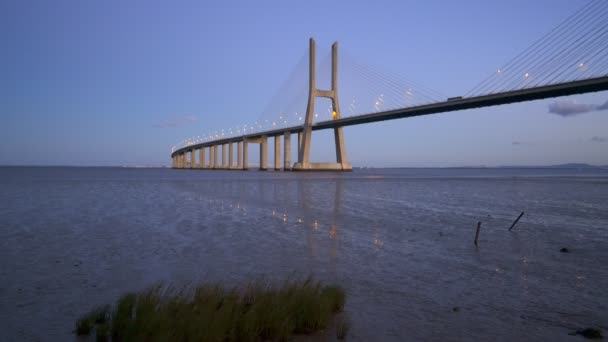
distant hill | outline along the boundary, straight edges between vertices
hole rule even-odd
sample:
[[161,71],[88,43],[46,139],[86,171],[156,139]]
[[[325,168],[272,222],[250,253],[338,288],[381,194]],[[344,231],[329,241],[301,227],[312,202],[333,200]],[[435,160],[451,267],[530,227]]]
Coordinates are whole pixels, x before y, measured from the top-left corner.
[[500,166],[497,168],[552,168],[575,169],[589,169],[604,168],[608,167],[608,166],[594,165],[592,165],[584,163],[564,163],[566,164],[551,165],[541,166],[543,165],[533,166],[520,166],[516,165],[508,166]]
[[608,165],[592,165],[584,163],[564,163],[566,164],[550,165],[511,165],[489,166],[482,165],[472,166],[441,167],[364,167],[352,167],[358,169],[429,169],[433,169],[437,168],[442,169],[494,169],[498,168],[513,169],[545,169],[549,168],[556,169],[608,169]]

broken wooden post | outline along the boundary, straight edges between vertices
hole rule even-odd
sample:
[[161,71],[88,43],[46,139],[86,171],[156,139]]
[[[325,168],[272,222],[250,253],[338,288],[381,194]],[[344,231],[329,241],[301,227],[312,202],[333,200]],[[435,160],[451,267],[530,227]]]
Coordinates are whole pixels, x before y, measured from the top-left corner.
[[513,223],[509,229],[510,232],[513,228],[524,214],[523,210],[520,215],[518,217]]
[[480,220],[477,225],[476,233],[474,243],[477,247],[478,244],[478,239],[480,230],[481,222]]

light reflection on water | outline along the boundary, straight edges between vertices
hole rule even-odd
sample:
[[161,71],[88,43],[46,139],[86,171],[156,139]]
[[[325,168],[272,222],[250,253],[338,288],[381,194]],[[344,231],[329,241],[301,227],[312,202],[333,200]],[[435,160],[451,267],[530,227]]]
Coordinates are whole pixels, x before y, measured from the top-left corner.
[[[608,173],[554,170],[361,170],[346,174],[315,174],[218,171],[51,168],[0,168],[0,320],[5,324],[0,340],[68,340],[76,316],[94,305],[110,302],[125,292],[140,289],[158,281],[188,282],[203,279],[237,285],[261,275],[273,281],[311,273],[321,280],[342,284],[348,291],[347,311],[353,322],[351,340],[569,340],[568,331],[590,325],[607,328],[608,289]],[[483,220],[478,249],[473,244],[475,223]],[[512,233],[506,230],[521,211],[527,212]],[[560,247],[568,247],[572,253],[559,253]]]

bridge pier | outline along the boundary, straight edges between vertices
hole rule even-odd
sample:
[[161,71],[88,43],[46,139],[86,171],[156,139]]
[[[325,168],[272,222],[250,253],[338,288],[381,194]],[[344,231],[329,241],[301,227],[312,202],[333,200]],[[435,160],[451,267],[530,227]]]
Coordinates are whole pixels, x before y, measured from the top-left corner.
[[277,171],[281,170],[281,166],[280,161],[281,163],[280,150],[280,136],[275,136],[274,139],[274,170]]
[[297,145],[298,156],[300,153],[302,141],[302,132],[298,132],[298,147]]
[[194,149],[190,150],[190,168],[192,169],[196,167],[195,163],[196,157],[195,153],[195,149],[193,148]]
[[199,150],[199,168],[201,169],[205,169],[206,167],[206,162],[205,147],[201,147]]
[[214,169],[219,169],[220,167],[220,165],[218,161],[219,159],[219,147],[218,145],[214,145],[213,148],[213,159]]
[[213,169],[215,165],[214,164],[213,160],[214,153],[213,146],[210,146],[208,147],[209,151],[209,169]]
[[268,162],[267,158],[268,152],[268,142],[267,144],[268,139],[265,135],[260,138],[260,164],[259,169],[263,171],[266,171]]
[[242,167],[243,170],[248,170],[248,144],[247,139],[244,139],[242,143],[243,145]]
[[229,150],[228,169],[234,169],[234,150],[233,143],[231,142],[229,143],[228,144]]
[[290,155],[291,151],[290,132],[286,131],[283,136],[284,142],[283,146],[284,150],[284,171],[288,171],[291,170],[291,160]]
[[227,151],[227,144],[222,144],[221,148],[222,152],[222,169],[226,169],[228,168]]
[[241,141],[240,140],[237,144],[237,169],[242,169],[243,167],[242,161],[243,159],[243,142]]

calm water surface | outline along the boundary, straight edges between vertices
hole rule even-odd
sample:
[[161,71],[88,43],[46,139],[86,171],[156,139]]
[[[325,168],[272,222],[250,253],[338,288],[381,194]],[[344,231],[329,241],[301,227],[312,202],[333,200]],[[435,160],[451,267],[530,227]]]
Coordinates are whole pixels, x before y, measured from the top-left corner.
[[[236,286],[261,275],[274,282],[292,275],[314,274],[320,280],[343,285],[348,291],[346,310],[352,322],[350,341],[455,341],[466,340],[579,341],[567,332],[590,325],[608,330],[608,171],[533,169],[436,169],[360,170],[346,174],[322,173],[306,174],[292,173],[102,168],[9,168],[0,168],[0,341],[71,341],[74,321],[80,314],[97,305],[113,302],[121,293],[145,288],[158,281],[189,282],[202,279]],[[483,221],[478,248],[472,244],[477,221]],[[507,229],[521,211],[527,212],[512,232]],[[564,246],[572,252],[559,253]]]

